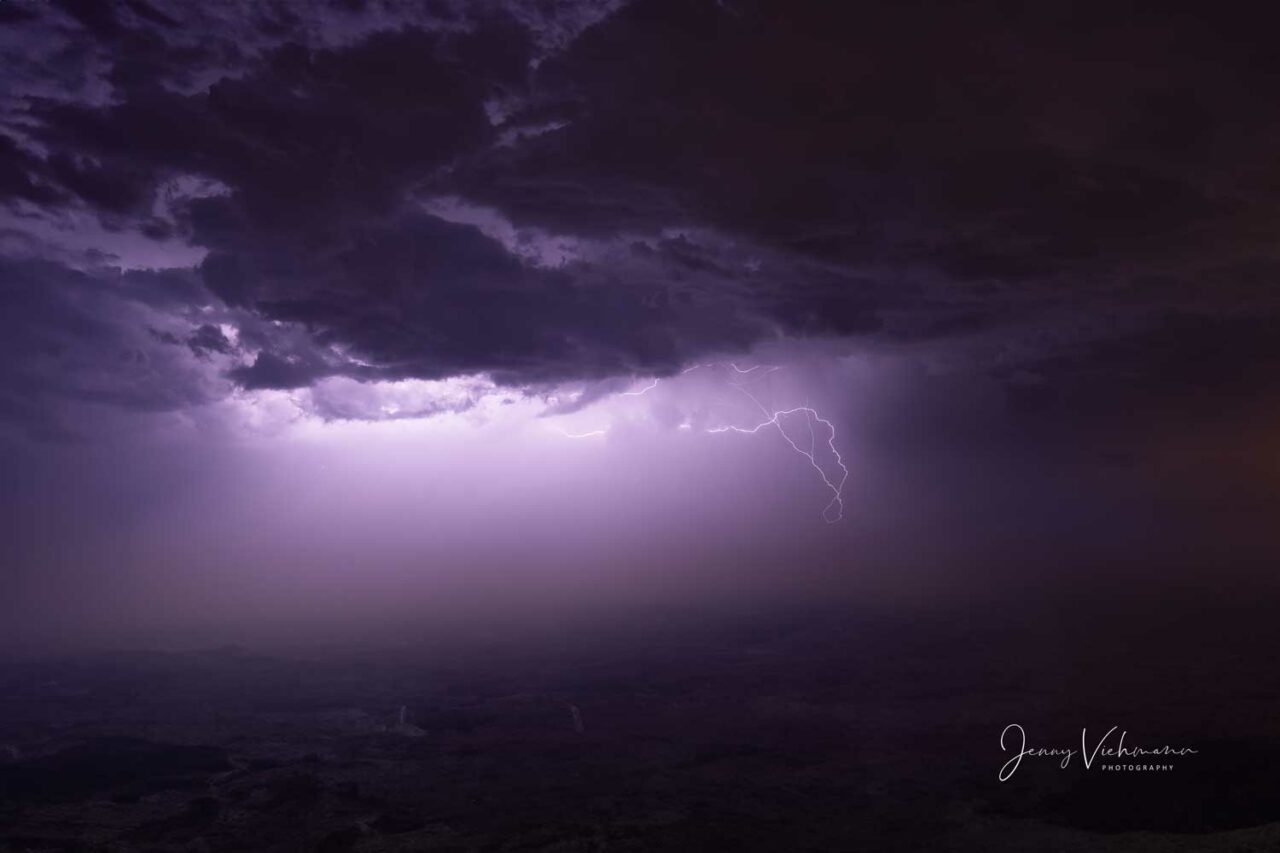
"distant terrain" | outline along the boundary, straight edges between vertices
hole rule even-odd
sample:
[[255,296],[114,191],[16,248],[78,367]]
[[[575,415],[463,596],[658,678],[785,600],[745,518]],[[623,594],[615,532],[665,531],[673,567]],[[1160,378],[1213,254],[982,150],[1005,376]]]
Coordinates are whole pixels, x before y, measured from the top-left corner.
[[[0,671],[0,850],[131,851],[519,851],[874,850],[967,851],[1280,850],[1280,795],[1271,780],[1280,764],[1279,673],[1239,654],[1265,630],[1242,616],[1234,630],[1172,632],[1179,615],[1090,617],[1086,631],[1067,609],[1013,619],[950,614],[901,620],[837,612],[630,619],[586,642],[570,633],[538,642],[260,653],[237,647],[181,652],[133,652],[6,663]],[[1201,752],[1169,775],[1100,774],[1029,760],[1008,783],[997,783],[1000,729],[1016,720],[1041,742],[1078,740],[1080,726],[1121,725],[1133,742],[1191,741]]]

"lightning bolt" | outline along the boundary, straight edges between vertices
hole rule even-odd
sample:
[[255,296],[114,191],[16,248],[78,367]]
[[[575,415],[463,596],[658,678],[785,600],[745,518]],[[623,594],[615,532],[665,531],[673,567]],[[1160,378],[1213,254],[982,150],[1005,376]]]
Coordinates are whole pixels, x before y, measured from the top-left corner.
[[756,365],[745,369],[732,362],[713,363],[701,363],[693,365],[681,371],[680,375],[682,376],[700,369],[707,369],[719,366],[726,366],[730,368],[740,375],[745,375],[750,374],[757,370],[763,370],[762,376],[781,369],[779,366],[765,365]]
[[574,439],[583,439],[606,436],[607,432],[606,428],[579,433],[572,433],[561,428],[556,428],[564,437]]
[[658,378],[653,378],[650,384],[638,390],[623,392],[618,396],[641,396],[652,390],[658,386],[659,382]]
[[[832,498],[823,510],[822,517],[829,525],[842,520],[844,511],[843,489],[849,475],[849,471],[835,445],[836,431],[834,424],[808,405],[789,409],[770,411],[758,399],[739,384],[734,385],[759,408],[767,419],[751,427],[744,427],[731,425],[706,429],[707,433],[719,433],[734,432],[744,434],[755,434],[771,426],[775,428],[792,449],[807,459],[832,494]],[[833,480],[817,461],[816,454],[817,441],[814,426],[815,421],[827,429],[827,446],[830,450],[840,471],[840,475]],[[788,433],[782,422],[783,417],[804,413],[811,439],[808,451],[798,444]]]
[[[779,366],[760,365],[744,368],[733,362],[696,364],[681,371],[680,377],[694,371],[722,366],[730,369],[742,379],[730,384],[749,399],[762,413],[765,419],[751,426],[730,425],[707,428],[703,431],[709,434],[735,433],[753,435],[773,427],[795,452],[806,458],[831,494],[831,498],[823,510],[822,517],[828,524],[834,524],[844,518],[843,490],[849,476],[849,470],[836,446],[837,431],[834,423],[820,415],[818,411],[807,405],[772,411],[745,387],[745,383],[765,376],[781,369]],[[795,440],[784,423],[784,419],[793,419],[803,413],[810,439],[807,449]],[[820,425],[825,431],[826,439],[824,443],[834,459],[838,474],[831,473],[818,462],[819,439],[815,424]],[[601,437],[607,434],[608,429],[599,429],[581,433],[571,433],[563,429],[558,431],[567,438],[578,439]],[[661,380],[653,378],[649,384],[639,389],[623,392],[618,396],[642,396],[657,387]],[[683,430],[692,429],[688,422],[678,425]]]

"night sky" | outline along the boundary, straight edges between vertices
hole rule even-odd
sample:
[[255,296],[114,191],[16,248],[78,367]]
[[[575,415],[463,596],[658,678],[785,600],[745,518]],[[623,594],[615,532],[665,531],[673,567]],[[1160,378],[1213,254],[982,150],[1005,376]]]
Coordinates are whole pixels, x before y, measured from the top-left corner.
[[500,631],[628,610],[846,601],[898,611],[977,603],[1000,608],[1063,598],[1274,600],[1280,502],[1280,110],[1280,58],[1264,4],[1016,3],[837,3],[670,0],[187,3],[174,0],[3,0],[0,12],[0,629],[8,649],[348,636],[423,624]]

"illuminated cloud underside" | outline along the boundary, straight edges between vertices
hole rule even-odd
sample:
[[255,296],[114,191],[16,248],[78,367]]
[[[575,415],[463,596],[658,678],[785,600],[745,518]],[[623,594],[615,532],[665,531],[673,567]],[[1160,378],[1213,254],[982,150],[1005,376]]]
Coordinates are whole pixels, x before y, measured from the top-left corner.
[[[615,422],[639,419],[673,433],[698,432],[710,435],[776,433],[811,466],[831,497],[820,515],[830,524],[844,518],[844,488],[850,473],[840,452],[836,425],[809,405],[770,408],[763,399],[789,396],[786,384],[777,381],[784,368],[764,364],[745,368],[729,361],[694,365],[673,378],[640,380],[627,390],[603,396],[562,415],[560,407],[583,396],[583,390],[566,387],[541,392],[501,388],[485,375],[434,381],[418,380],[362,383],[342,378],[327,379],[308,389],[294,392],[264,391],[244,393],[238,407],[248,414],[243,423],[250,431],[276,434],[285,429],[308,431],[318,425],[344,423],[355,429],[362,423],[438,421],[442,418],[461,418],[475,428],[497,422],[546,423],[555,434],[573,440],[602,439],[611,435]],[[682,417],[658,419],[650,402],[665,394],[664,406],[678,400],[689,412]],[[707,378],[696,382],[695,372]]]

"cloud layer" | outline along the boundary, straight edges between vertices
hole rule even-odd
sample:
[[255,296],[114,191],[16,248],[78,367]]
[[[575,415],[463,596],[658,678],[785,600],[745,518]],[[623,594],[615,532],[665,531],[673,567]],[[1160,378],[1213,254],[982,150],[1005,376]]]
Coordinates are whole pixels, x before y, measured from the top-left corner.
[[[1074,389],[1137,382],[1157,392],[1198,376],[1266,376],[1280,356],[1264,329],[1275,315],[1280,128],[1269,100],[1280,69],[1260,22],[1233,15],[1074,4],[850,7],[830,3],[676,2],[218,4],[205,10],[174,2],[14,2],[0,6],[5,87],[0,104],[0,296],[12,325],[0,374],[0,416],[40,435],[59,434],[71,403],[181,411],[235,391],[483,375],[512,388],[672,373],[699,359],[793,338],[826,338],[850,346],[937,349],[1003,376],[1015,405],[1031,409],[1089,395]],[[1199,340],[1213,358],[1160,357],[1169,334]],[[334,406],[356,418],[380,406]]]

